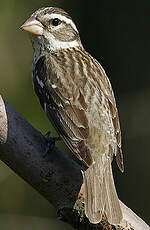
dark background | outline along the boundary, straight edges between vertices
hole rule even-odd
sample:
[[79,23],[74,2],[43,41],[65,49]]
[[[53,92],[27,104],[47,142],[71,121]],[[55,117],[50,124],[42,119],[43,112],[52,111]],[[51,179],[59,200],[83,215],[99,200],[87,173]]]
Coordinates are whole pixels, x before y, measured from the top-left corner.
[[[130,1],[94,0],[96,1],[84,0],[53,0],[49,1],[39,0],[22,1],[18,0],[1,0],[0,7],[0,19],[1,23],[0,30],[0,94],[7,99],[10,104],[38,129],[43,133],[52,129],[36,98],[32,88],[31,79],[31,63],[33,51],[27,34],[19,30],[20,25],[38,8],[45,6],[55,6],[60,7],[68,11],[76,23],[79,30],[84,47],[101,63],[110,79],[114,90],[119,111],[121,125],[125,170],[124,174],[120,173],[116,166],[115,161],[113,161],[115,182],[120,199],[129,207],[148,223],[150,223],[149,213],[150,197],[150,121],[150,70],[149,66],[150,46],[150,1],[146,0],[141,1],[135,0]],[[64,224],[57,220],[55,211],[46,200],[1,162],[0,165],[0,229],[5,230],[27,230],[72,229],[71,227]],[[52,135],[57,135],[53,129]]]

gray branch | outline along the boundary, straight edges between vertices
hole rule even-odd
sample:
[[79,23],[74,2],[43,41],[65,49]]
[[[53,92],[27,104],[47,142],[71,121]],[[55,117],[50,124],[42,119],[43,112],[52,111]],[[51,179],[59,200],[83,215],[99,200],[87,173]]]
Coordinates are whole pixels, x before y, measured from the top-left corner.
[[[43,195],[58,211],[58,217],[64,221],[71,224],[76,229],[114,229],[108,223],[104,222],[98,225],[94,225],[90,224],[84,215],[82,202],[78,198],[78,196],[82,182],[81,166],[80,166],[57,148],[55,147],[43,158],[43,153],[46,145],[46,141],[42,134],[33,127],[18,113],[0,96],[0,159],[21,177]],[[123,221],[120,226],[129,226],[137,230],[148,230],[149,226],[121,202],[120,202],[123,213]]]

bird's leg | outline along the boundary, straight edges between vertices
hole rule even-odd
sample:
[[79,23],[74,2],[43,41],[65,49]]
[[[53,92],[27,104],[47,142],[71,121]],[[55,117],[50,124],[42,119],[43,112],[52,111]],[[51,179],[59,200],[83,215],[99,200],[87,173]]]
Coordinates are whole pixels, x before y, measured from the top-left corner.
[[49,151],[49,150],[53,150],[53,149],[55,146],[55,142],[57,141],[61,141],[61,137],[60,136],[56,137],[51,137],[51,133],[52,132],[48,131],[45,136],[46,142],[46,149],[43,155],[43,157],[45,157]]

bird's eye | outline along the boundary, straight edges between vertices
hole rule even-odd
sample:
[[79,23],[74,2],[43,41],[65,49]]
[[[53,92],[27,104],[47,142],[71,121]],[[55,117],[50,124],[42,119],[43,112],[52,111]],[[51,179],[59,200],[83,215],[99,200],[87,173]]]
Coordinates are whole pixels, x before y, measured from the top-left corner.
[[61,22],[58,18],[54,18],[52,21],[52,25],[54,26],[58,26]]

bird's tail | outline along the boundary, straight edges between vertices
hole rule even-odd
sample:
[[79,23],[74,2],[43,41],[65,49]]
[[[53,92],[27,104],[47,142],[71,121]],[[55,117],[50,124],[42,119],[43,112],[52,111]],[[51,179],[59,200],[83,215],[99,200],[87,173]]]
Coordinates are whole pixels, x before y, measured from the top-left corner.
[[105,217],[106,217],[109,223],[112,224],[116,225],[120,223],[122,219],[122,212],[120,206],[118,197],[116,191],[113,178],[111,165],[111,161],[110,157],[109,159],[104,156],[102,156],[97,162],[89,167],[83,174],[84,195],[85,203],[85,214],[91,223],[95,224],[100,222],[104,216]]

